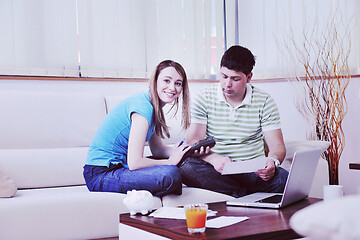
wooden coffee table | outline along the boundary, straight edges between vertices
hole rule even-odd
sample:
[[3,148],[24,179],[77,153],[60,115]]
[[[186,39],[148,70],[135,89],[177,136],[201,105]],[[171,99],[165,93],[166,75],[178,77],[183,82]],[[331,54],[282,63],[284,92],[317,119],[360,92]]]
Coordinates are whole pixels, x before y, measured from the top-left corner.
[[[157,218],[139,215],[131,216],[128,214],[120,214],[120,226],[129,226],[134,227],[129,229],[138,229],[155,234],[161,236],[172,239],[292,239],[301,237],[292,230],[289,226],[289,220],[292,215],[299,210],[313,203],[320,201],[320,199],[308,198],[286,207],[279,210],[271,209],[227,206],[225,202],[213,203],[208,204],[210,209],[218,212],[216,216],[249,216],[248,220],[219,229],[207,228],[204,234],[191,234],[187,232],[186,220],[168,219]],[[125,232],[120,232],[120,239],[122,239],[122,235],[128,234]]]

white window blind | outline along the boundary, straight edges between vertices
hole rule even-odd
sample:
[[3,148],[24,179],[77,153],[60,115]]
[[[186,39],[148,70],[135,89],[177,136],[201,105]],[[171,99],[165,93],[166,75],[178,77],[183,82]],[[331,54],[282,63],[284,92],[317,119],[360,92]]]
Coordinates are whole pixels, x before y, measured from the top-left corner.
[[[296,64],[297,60],[296,51],[292,48],[287,48],[286,46],[293,46],[292,38],[299,47],[304,43],[304,35],[315,45],[315,41],[322,39],[329,31],[329,20],[336,24],[340,39],[346,36],[344,25],[350,32],[351,48],[351,52],[349,56],[349,67],[352,74],[360,74],[360,33],[360,2],[356,0],[301,0],[297,1],[279,0],[226,0],[226,33],[227,47],[235,44],[239,44],[245,46],[250,49],[257,58],[256,66],[254,69],[254,78],[281,78],[303,71],[303,67]],[[349,48],[349,45],[346,39],[340,44],[345,50]],[[310,54],[317,54],[314,51]]]
[[[200,79],[209,78],[215,72],[224,49],[223,44],[223,8],[222,1],[192,0],[125,0],[121,1],[115,0],[79,0],[78,9],[79,13],[80,47],[82,75],[88,77],[111,77],[148,78],[157,64],[162,60],[171,59],[179,62],[184,66],[190,78]],[[210,51],[214,44],[217,51]]]
[[172,59],[182,64],[185,68],[189,78],[196,79],[211,78],[211,75],[217,73],[220,58],[224,52],[223,13],[223,1],[212,0],[101,0],[1,0],[0,5],[0,29],[2,33],[0,37],[0,75],[71,76],[117,78],[146,78],[150,76],[155,66],[161,61],[167,59]]
[[0,0],[0,74],[5,75],[66,76],[77,76],[77,53],[76,30],[76,20],[75,1],[71,0],[18,0],[14,1],[10,0]]
[[[172,59],[181,63],[191,79],[205,79],[214,78],[218,71],[220,59],[224,51],[224,25],[226,29],[226,46],[240,44],[250,49],[258,59],[254,70],[255,78],[280,78],[293,73],[294,50],[284,50],[284,44],[289,42],[289,36],[301,43],[304,31],[311,32],[316,21],[317,27],[314,32],[321,34],[326,27],[329,15],[336,12],[341,12],[336,22],[350,23],[351,51],[349,58],[350,70],[352,74],[360,74],[360,8],[360,0],[301,0],[297,1],[277,0],[100,0],[0,0],[0,75],[65,76],[101,77],[112,78],[146,78],[150,76],[157,63],[165,59]],[[344,41],[343,48],[347,47]]]

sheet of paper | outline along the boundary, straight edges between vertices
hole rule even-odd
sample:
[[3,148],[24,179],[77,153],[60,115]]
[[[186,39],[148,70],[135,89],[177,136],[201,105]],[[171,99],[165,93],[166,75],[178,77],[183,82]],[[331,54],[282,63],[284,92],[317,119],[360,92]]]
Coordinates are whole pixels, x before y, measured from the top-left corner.
[[230,162],[226,163],[223,170],[222,175],[233,174],[238,174],[242,173],[255,172],[260,169],[262,169],[266,166],[267,158],[265,157],[260,157],[254,159],[243,161]]
[[238,217],[226,216],[222,216],[220,217],[214,218],[206,221],[206,227],[211,228],[220,228],[224,227],[237,223],[244,221],[249,219],[250,218],[245,216],[243,217]]
[[[180,207],[161,207],[149,215],[149,216],[157,218],[161,218],[178,219],[186,219],[185,212],[184,208]],[[217,211],[208,210],[207,217],[216,216]]]

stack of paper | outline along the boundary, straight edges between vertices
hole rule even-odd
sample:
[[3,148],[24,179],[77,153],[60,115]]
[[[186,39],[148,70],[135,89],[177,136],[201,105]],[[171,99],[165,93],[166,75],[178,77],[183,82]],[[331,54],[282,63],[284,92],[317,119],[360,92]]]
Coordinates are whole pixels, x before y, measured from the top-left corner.
[[[149,216],[157,218],[179,219],[183,219],[184,220],[186,219],[185,212],[184,208],[180,207],[161,207],[149,215]],[[231,216],[222,216],[217,218],[209,219],[206,222],[206,227],[211,228],[221,228],[247,220],[250,217],[243,216],[239,217]],[[208,210],[207,217],[209,217],[216,216],[217,212],[217,211]]]
[[[185,211],[184,208],[180,207],[161,207],[149,215],[149,216],[159,218],[182,219],[186,219]],[[217,211],[208,210],[207,215],[208,217],[212,216],[216,216]]]
[[232,174],[236,174],[252,172],[256,172],[257,170],[264,169],[266,165],[266,163],[268,159],[265,157],[260,157],[253,159],[244,161],[240,161],[228,162],[226,163],[223,170],[222,175]]

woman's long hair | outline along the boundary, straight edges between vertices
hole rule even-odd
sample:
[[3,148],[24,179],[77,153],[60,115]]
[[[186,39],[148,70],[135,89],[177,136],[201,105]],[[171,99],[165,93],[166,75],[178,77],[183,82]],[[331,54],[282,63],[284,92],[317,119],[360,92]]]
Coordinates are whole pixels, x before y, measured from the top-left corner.
[[[171,60],[165,60],[158,64],[153,75],[150,79],[149,87],[150,89],[150,97],[154,110],[154,114],[153,116],[155,124],[155,133],[163,138],[164,138],[164,134],[169,139],[170,135],[168,127],[166,124],[165,116],[162,108],[160,104],[160,101],[157,89],[158,76],[162,70],[168,67],[174,67],[177,72],[181,75],[182,79],[182,115],[181,124],[184,129],[187,129],[190,125],[190,116],[189,111],[190,97],[189,93],[188,80],[184,68],[178,63]],[[170,111],[175,107],[175,111],[174,116],[178,112],[179,106],[179,97],[173,102]]]

